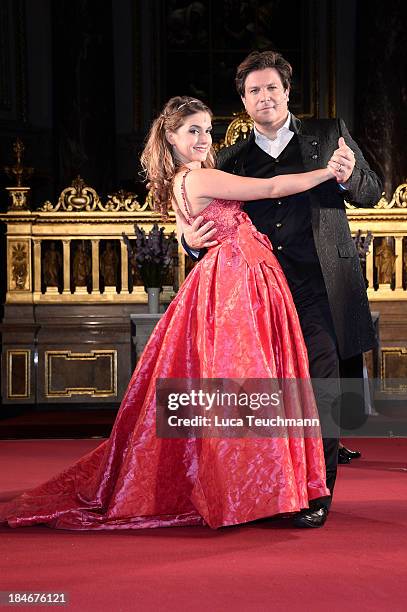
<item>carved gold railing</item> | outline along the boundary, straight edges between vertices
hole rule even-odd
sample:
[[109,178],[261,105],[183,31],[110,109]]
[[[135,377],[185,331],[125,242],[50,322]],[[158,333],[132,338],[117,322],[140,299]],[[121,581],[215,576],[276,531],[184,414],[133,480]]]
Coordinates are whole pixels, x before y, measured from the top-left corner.
[[[160,217],[152,210],[150,197],[141,205],[134,194],[121,191],[109,196],[106,202],[102,203],[96,191],[79,177],[70,186],[63,190],[56,204],[46,201],[38,211],[32,211],[28,209],[29,187],[8,187],[11,200],[9,210],[0,217],[7,225],[7,303],[120,302],[144,303],[148,300],[140,278],[135,277],[129,262],[128,250],[122,238],[123,231],[130,239],[134,238],[134,224],[136,223],[148,232],[156,222],[165,228],[165,233],[169,234],[174,230],[175,222],[160,223]],[[163,287],[162,301],[170,301],[185,275],[185,257],[180,253],[169,272],[169,283]]]
[[373,243],[366,257],[366,276],[368,283],[368,296],[370,301],[391,300],[407,300],[407,184],[401,184],[395,191],[390,201],[383,196],[373,209],[361,209],[347,205],[347,214],[353,236],[360,230],[364,233],[371,232],[374,238]]

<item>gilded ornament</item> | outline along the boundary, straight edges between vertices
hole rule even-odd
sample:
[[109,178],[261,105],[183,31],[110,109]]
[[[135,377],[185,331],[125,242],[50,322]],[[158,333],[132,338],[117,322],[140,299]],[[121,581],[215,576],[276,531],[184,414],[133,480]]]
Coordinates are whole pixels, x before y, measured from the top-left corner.
[[25,288],[28,272],[28,259],[27,246],[22,243],[17,243],[12,246],[12,259],[11,263],[12,279],[14,281],[16,290],[24,290]]
[[238,139],[246,139],[250,133],[253,127],[253,121],[245,111],[244,111],[237,114],[228,127],[226,132],[225,139],[225,146],[230,146],[236,143]]
[[133,212],[141,210],[141,206],[137,200],[136,194],[121,189],[111,195],[108,195],[108,200],[105,205],[102,205],[102,210],[109,212],[117,212],[122,210],[128,212]]
[[394,206],[396,208],[407,208],[407,178],[405,183],[398,186],[395,191],[389,206],[390,207]]
[[245,111],[241,111],[240,113],[233,113],[234,118],[229,125],[224,138],[218,143],[213,144],[216,152],[225,147],[233,145],[240,139],[246,139],[250,133],[253,127],[253,121]]
[[97,210],[103,210],[98,194],[94,189],[86,185],[80,174],[72,182],[70,187],[67,188],[62,191],[56,205],[54,207],[48,200],[40,209],[40,211],[47,212],[56,212],[60,211],[71,212],[79,212],[84,211],[89,212],[93,212]]

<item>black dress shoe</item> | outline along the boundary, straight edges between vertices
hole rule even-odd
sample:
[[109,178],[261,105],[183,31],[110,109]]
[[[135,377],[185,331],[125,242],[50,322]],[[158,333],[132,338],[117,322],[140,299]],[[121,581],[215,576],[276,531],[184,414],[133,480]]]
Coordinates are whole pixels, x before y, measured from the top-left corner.
[[362,457],[361,456],[361,452],[356,450],[356,451],[351,450],[343,446],[339,449],[340,452],[341,450],[343,455],[347,455],[350,459],[354,459]]
[[348,464],[351,462],[351,458],[348,454],[344,452],[344,448],[340,447],[338,451],[338,464]]
[[313,528],[322,527],[326,521],[328,515],[328,511],[326,507],[322,507],[318,509],[306,509],[301,511],[294,516],[293,523],[295,527],[302,528]]

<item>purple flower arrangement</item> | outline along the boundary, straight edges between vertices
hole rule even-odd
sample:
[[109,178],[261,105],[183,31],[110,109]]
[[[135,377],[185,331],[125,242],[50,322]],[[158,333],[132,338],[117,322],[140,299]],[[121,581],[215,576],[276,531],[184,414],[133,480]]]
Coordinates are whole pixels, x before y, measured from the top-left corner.
[[164,236],[164,228],[154,224],[148,235],[144,230],[135,224],[135,248],[133,248],[127,235],[123,233],[123,239],[127,247],[131,266],[138,269],[145,288],[157,287],[162,288],[162,282],[172,261],[174,246],[177,242],[173,231],[169,236]]

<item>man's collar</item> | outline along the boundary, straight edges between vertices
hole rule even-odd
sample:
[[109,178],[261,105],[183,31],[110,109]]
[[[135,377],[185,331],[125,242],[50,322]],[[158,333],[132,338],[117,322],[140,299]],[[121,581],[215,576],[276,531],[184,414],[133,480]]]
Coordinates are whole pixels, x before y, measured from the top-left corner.
[[[286,120],[284,124],[277,130],[277,134],[276,139],[281,132],[281,131],[286,130],[293,131],[291,130],[290,130],[291,118],[292,116],[290,112],[288,112],[288,115]],[[259,139],[260,140],[265,139],[270,141],[271,139],[269,138],[258,130],[254,124],[253,130],[255,139]]]
[[302,124],[300,119],[298,119],[295,115],[291,114],[291,118],[290,129],[296,134],[300,134],[302,128]]

